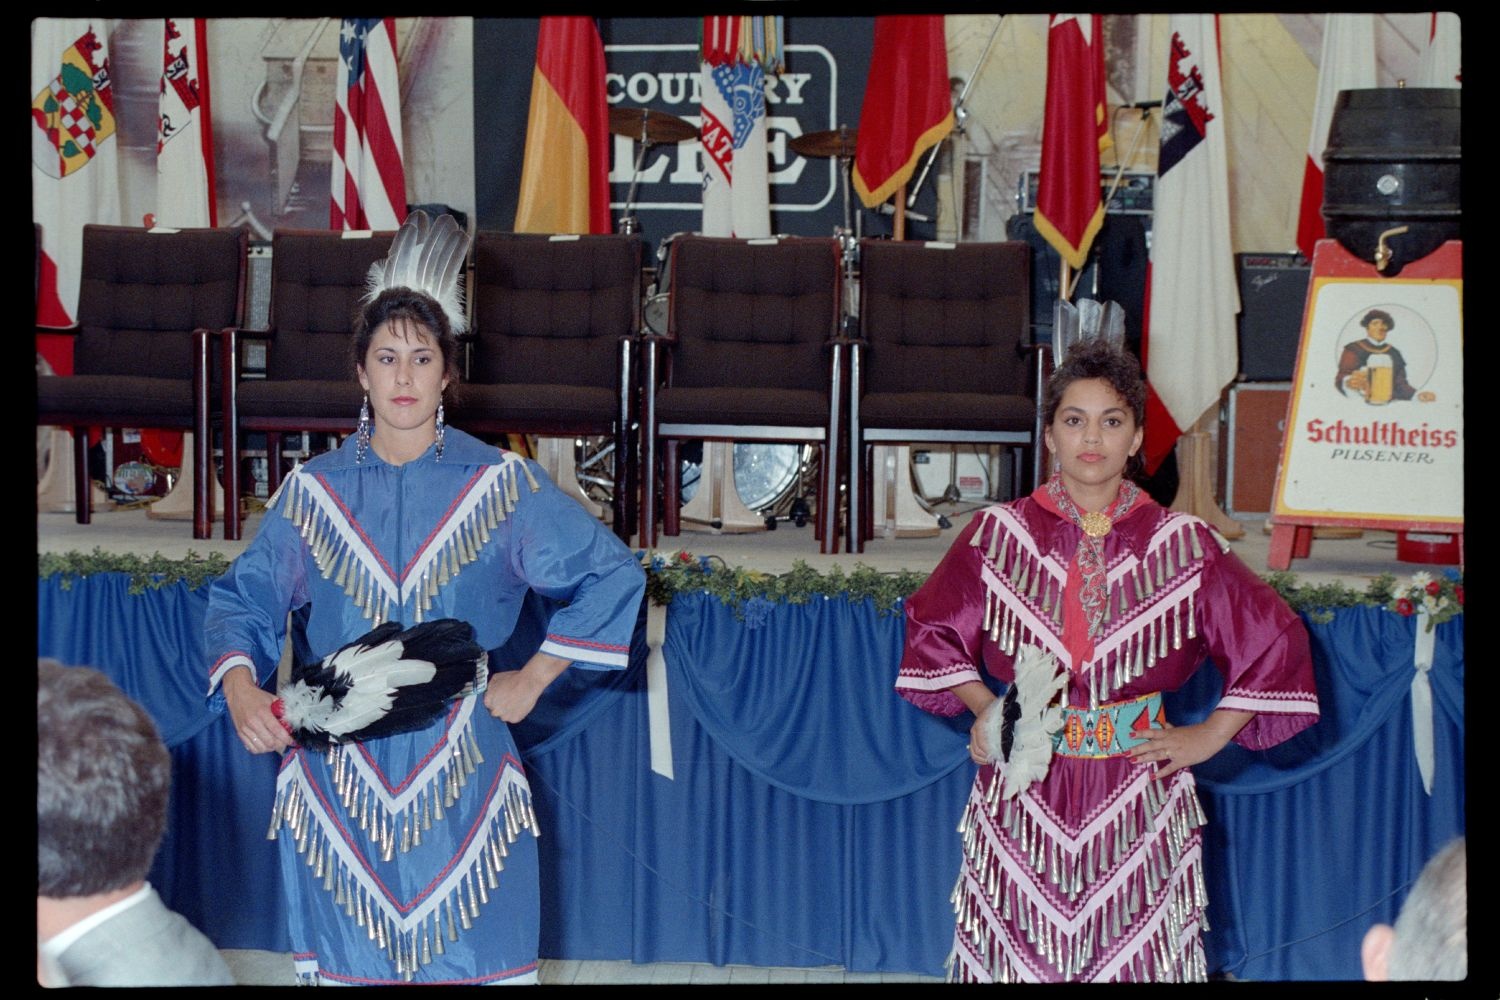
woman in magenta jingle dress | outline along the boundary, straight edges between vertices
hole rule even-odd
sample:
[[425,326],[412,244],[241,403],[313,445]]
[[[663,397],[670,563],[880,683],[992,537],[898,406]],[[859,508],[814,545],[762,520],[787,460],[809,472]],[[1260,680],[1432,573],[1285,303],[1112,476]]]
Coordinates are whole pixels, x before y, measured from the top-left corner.
[[[1206,908],[1200,829],[1204,821],[1189,766],[1210,758],[1230,740],[1255,750],[1282,742],[1317,721],[1318,709],[1307,635],[1299,617],[1234,555],[1221,537],[1197,517],[1162,509],[1124,475],[1141,444],[1145,389],[1135,359],[1099,339],[1077,344],[1054,373],[1045,393],[1046,444],[1058,463],[1055,475],[1032,495],[976,514],[907,608],[907,643],[896,687],[901,696],[938,715],[974,712],[969,751],[980,768],[960,825],[964,861],[952,894],[957,920],[949,977],[961,981],[1203,981],[1208,975],[1201,940]],[[1043,775],[1027,785],[1018,756],[1023,724],[1005,725],[1004,746],[995,746],[999,716],[1036,715],[1040,705],[1006,706],[979,677],[982,669],[1016,690],[1016,665],[1032,662],[1050,653],[1062,670],[1062,708]],[[1213,713],[1201,723],[1174,727],[1165,717],[1160,693],[1184,685],[1207,656],[1223,674],[1223,694]]]

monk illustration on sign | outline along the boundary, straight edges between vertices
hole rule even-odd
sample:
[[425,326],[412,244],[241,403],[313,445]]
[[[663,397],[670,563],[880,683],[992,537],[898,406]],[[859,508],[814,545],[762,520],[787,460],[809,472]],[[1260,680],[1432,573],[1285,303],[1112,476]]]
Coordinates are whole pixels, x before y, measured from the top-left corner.
[[1400,351],[1386,341],[1395,324],[1389,312],[1371,308],[1359,322],[1366,331],[1366,338],[1343,346],[1334,385],[1346,396],[1357,394],[1371,405],[1383,405],[1394,400],[1408,400],[1415,398],[1420,402],[1431,402],[1437,397],[1431,392],[1417,392],[1408,379],[1406,363]]

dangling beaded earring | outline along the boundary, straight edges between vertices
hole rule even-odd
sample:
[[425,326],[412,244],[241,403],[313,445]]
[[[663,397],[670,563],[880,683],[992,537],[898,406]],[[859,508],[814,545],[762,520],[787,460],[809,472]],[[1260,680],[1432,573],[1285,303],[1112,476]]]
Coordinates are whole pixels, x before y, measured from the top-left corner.
[[356,454],[356,463],[361,465],[370,446],[371,432],[368,393],[363,398],[359,415],[356,435],[357,439]]
[[436,414],[435,449],[435,460],[441,461],[444,453],[445,416],[443,403],[440,401]]

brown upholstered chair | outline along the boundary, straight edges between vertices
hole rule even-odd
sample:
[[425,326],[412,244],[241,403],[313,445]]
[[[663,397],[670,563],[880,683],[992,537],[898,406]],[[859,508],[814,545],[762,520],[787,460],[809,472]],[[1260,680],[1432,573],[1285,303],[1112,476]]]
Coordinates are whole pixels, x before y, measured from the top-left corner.
[[628,543],[633,521],[634,466],[631,427],[635,405],[634,353],[640,324],[642,246],[638,237],[625,235],[554,236],[481,231],[475,238],[469,373],[446,412],[447,421],[474,434],[531,433],[560,437],[607,436],[613,440],[613,530]]
[[242,322],[248,237],[245,228],[153,232],[141,228],[89,225],[84,227],[77,326],[59,332],[75,335],[73,375],[37,377],[37,424],[72,426],[75,456],[76,518],[82,524],[90,523],[91,483],[87,468],[88,426],[183,429],[194,433],[194,538],[211,537],[213,483],[210,394],[214,376],[211,354],[221,329]]
[[663,443],[661,516],[663,533],[672,537],[679,532],[680,478],[678,443],[684,439],[814,442],[820,452],[817,533],[824,553],[837,551],[842,413],[843,343],[839,336],[841,278],[839,245],[834,239],[796,238],[753,240],[688,236],[673,241],[668,262],[671,276],[667,334],[647,336],[643,377],[641,546],[655,546],[657,506],[654,484],[658,440]]
[[[246,432],[265,432],[267,441],[268,487],[273,492],[281,483],[281,438],[287,432],[353,433],[363,394],[353,373],[350,355],[351,331],[370,265],[388,254],[394,232],[342,232],[323,230],[277,230],[272,238],[270,325],[266,331],[232,330],[225,331],[223,393],[226,504],[234,514],[225,518],[225,538],[240,538],[240,449]],[[244,379],[242,352],[245,339],[267,340],[265,378]]]
[[[861,241],[861,337],[851,356],[851,473],[849,551],[858,553],[874,531],[870,516],[871,471],[867,451],[872,445],[914,442],[1000,444],[1011,450],[1014,483],[1019,487],[1029,480],[1021,456],[1031,453],[1030,483],[1036,481],[1041,439],[1040,386],[1042,351],[1032,351],[1029,341],[1029,249],[1025,243],[968,243],[949,245],[869,240]],[[1034,353],[1036,364],[1028,364],[1027,353]]]

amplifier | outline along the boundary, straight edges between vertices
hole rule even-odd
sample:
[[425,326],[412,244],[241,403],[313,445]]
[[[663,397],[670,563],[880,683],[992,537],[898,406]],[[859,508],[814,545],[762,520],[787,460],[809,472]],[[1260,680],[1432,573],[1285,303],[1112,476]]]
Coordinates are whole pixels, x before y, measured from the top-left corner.
[[1288,381],[1294,376],[1304,309],[1310,278],[1310,263],[1297,253],[1240,253],[1235,255],[1242,310],[1237,319],[1240,365],[1239,381]]
[[1238,383],[1227,389],[1227,427],[1220,435],[1220,485],[1226,513],[1237,518],[1263,518],[1271,509],[1291,389],[1291,382],[1275,383]]
[[[1113,199],[1108,202],[1105,212],[1113,214],[1150,216],[1153,211],[1155,174],[1150,172],[1133,172],[1127,171],[1121,177]],[[1029,215],[1035,210],[1039,170],[1028,170],[1023,172],[1018,182],[1017,201],[1018,211]],[[1101,198],[1107,198],[1115,176],[1112,170],[1101,171]]]

